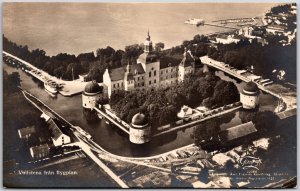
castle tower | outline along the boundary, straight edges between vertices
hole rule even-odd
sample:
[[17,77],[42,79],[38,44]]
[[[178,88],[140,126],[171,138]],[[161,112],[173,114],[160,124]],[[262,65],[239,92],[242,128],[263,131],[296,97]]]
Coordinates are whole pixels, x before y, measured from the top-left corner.
[[124,87],[125,91],[129,91],[134,89],[134,78],[130,68],[129,62],[126,67],[126,70],[124,74]]
[[186,47],[183,56],[183,58],[181,62],[178,67],[178,82],[183,82],[187,74],[195,73],[194,72],[194,67],[195,61],[190,51],[187,51]]
[[257,85],[252,81],[251,81],[247,83],[240,94],[240,101],[242,104],[243,108],[248,109],[253,109],[257,107],[259,103],[259,93],[260,93]]
[[130,124],[129,136],[130,142],[134,143],[135,144],[142,144],[150,141],[151,139],[151,128],[149,125],[145,115],[141,113],[138,113],[133,116],[131,126]]
[[103,87],[99,86],[97,82],[95,81],[91,81],[86,85],[83,93],[82,94],[82,104],[83,108],[88,109],[92,109],[96,106],[96,102],[102,95],[103,91]]
[[149,32],[149,31],[148,29],[148,34],[146,40],[144,44],[145,47],[144,52],[151,52],[153,49],[153,47],[151,39]]

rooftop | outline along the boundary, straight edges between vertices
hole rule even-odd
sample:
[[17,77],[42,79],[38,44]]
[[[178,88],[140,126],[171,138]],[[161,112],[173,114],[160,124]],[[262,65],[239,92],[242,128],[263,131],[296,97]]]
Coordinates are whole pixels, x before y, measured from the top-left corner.
[[30,149],[34,155],[41,153],[44,153],[49,151],[50,149],[49,145],[46,143],[47,144],[42,144],[42,145],[31,147]]
[[220,135],[221,140],[226,141],[231,141],[248,135],[253,133],[257,132],[257,130],[252,122],[247,122],[249,123],[246,123],[229,128],[221,132]]
[[23,138],[27,136],[36,132],[35,129],[35,127],[33,126],[28,126],[30,127],[26,127],[18,130],[18,131],[20,138]]
[[55,121],[51,118],[47,121],[47,123],[48,127],[51,132],[51,137],[55,140],[56,140],[63,134],[62,132]]

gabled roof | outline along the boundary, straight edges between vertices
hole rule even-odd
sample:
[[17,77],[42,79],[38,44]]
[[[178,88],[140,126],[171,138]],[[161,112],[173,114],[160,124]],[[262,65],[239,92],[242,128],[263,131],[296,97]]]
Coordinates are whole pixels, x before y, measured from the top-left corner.
[[55,140],[56,140],[62,135],[64,134],[62,132],[55,121],[51,118],[47,121],[47,123],[48,127],[51,132],[51,137]]
[[136,70],[137,74],[144,74],[145,72],[143,67],[142,64],[139,63],[137,64],[130,65],[131,73],[134,74],[135,74],[135,72]]
[[248,122],[240,125],[229,128],[221,132],[220,135],[221,140],[226,141],[231,141],[248,135],[253,133],[257,132],[257,130],[252,122]]
[[163,69],[169,67],[175,67],[179,65],[181,61],[180,59],[175,58],[167,56],[164,56],[160,58],[160,69]]
[[[109,69],[109,73],[111,80],[111,81],[115,81],[124,80],[124,76],[127,79],[125,75],[126,70],[126,66],[124,66],[117,68],[113,69]],[[133,78],[134,75],[136,75],[135,72],[136,70],[137,74],[144,74],[145,72],[143,66],[142,68],[142,64],[139,63],[137,64],[130,65],[130,79]]]
[[119,67],[121,68],[109,69],[109,74],[112,82],[113,81],[117,81],[122,80],[124,79],[125,69],[124,67]]
[[26,137],[28,135],[32,134],[36,132],[35,129],[35,127],[33,126],[28,126],[30,127],[26,127],[18,130],[18,131],[20,138]]
[[140,61],[143,63],[147,63],[146,64],[155,62],[159,60],[157,54],[154,52],[145,52],[141,54],[138,59]]
[[41,153],[47,153],[50,149],[49,145],[46,143],[47,144],[38,145],[40,146],[36,146],[29,148],[31,149],[33,154],[36,155],[40,154]]
[[183,58],[180,64],[181,65],[185,67],[192,66],[192,65],[195,61],[194,57],[192,56],[190,51],[186,51],[184,54]]

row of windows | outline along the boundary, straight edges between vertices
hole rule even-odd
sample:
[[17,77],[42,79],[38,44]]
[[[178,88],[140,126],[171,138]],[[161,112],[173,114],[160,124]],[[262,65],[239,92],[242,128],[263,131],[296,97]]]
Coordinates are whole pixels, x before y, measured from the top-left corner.
[[[175,73],[174,75],[170,75],[170,80],[172,78],[176,78],[177,76]],[[162,77],[161,76],[161,80],[165,80],[169,79],[169,76],[164,77],[166,78]]]
[[[154,85],[156,83],[156,79],[154,79]],[[151,79],[149,82],[149,85],[151,85],[152,81],[151,83]]]
[[[166,71],[165,69],[165,73],[168,73],[169,72],[168,68]],[[173,72],[173,69],[172,67],[170,70],[170,72]],[[161,70],[161,74],[163,74],[163,70]],[[178,69],[175,69],[174,71],[178,71]]]
[[119,87],[123,87],[124,85],[122,81],[121,84],[117,83],[118,84],[113,84],[113,88]]
[[[156,76],[156,69],[153,73],[153,76]],[[152,74],[150,70],[149,75],[149,77],[151,77],[151,73]]]
[[144,77],[142,75],[141,78],[140,77],[137,77],[138,82],[140,79],[142,80],[144,80]]

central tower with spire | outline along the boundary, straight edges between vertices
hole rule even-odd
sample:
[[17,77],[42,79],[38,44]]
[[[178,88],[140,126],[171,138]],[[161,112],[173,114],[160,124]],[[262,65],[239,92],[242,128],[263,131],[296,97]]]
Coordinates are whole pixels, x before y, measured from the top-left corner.
[[148,32],[146,40],[144,44],[145,47],[144,52],[151,52],[153,49],[151,38],[149,33],[149,29],[148,28]]

